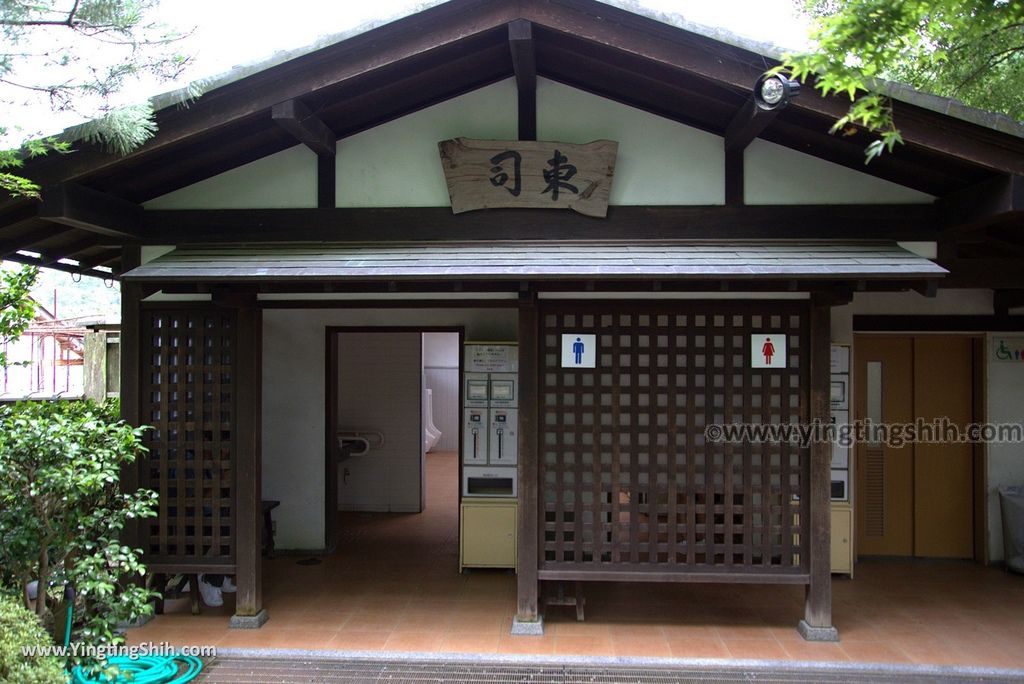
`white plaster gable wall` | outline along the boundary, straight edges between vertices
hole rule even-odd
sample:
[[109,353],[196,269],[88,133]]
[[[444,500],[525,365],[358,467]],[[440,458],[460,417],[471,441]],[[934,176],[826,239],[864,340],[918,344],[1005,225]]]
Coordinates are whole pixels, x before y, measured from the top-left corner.
[[316,207],[316,155],[302,144],[290,148],[217,175],[146,202],[144,206],[155,209],[190,209],[311,208]]
[[760,139],[755,139],[744,151],[745,178],[744,183],[745,202],[751,204],[921,203],[929,203],[935,200],[933,196],[830,162]]
[[719,205],[724,203],[724,149],[721,137],[540,77],[537,89],[537,139],[583,144],[600,138],[619,141],[618,154],[610,199],[611,205]]
[[[537,92],[538,139],[581,144],[603,138],[620,142],[610,201],[614,205],[719,205],[724,203],[724,151],[721,137],[540,77]],[[506,79],[347,137],[338,141],[336,192],[338,207],[449,206],[449,200],[437,148],[438,141],[455,137],[514,139],[517,133],[515,80]],[[746,150],[745,198],[749,204],[858,203],[927,203],[933,197],[763,140],[755,140]],[[316,156],[302,145],[296,146],[149,201],[146,207],[162,209],[302,208],[316,206]]]
[[330,326],[466,326],[466,340],[515,340],[517,333],[517,315],[515,309],[460,309],[266,309],[263,314],[262,387],[262,498],[281,501],[281,506],[273,512],[277,525],[276,544],[283,549],[319,549],[324,547],[325,369],[325,327]]
[[338,162],[336,188],[337,206],[344,207],[450,206],[450,202],[437,146],[438,141],[458,137],[511,140],[517,135],[515,81],[506,79],[340,140],[337,147]]

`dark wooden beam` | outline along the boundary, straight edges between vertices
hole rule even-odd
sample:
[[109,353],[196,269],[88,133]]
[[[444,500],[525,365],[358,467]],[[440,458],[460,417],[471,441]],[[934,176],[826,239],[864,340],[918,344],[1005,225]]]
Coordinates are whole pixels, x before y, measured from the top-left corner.
[[447,208],[376,208],[217,210],[146,210],[143,215],[143,243],[154,244],[213,243],[259,241],[270,242],[295,241],[484,240],[507,239],[511,234],[520,239],[833,239],[936,240],[938,218],[933,205],[878,205],[643,206],[613,206],[605,219],[596,219],[565,211],[488,210],[455,215]]
[[1011,257],[966,259],[967,258],[945,259],[940,256],[938,264],[951,272],[943,278],[943,288],[980,288],[1003,289],[1024,289],[1024,259]]
[[997,315],[853,315],[853,330],[859,332],[1024,332],[1024,315],[1000,315],[997,310]]
[[333,157],[336,153],[336,135],[299,100],[291,99],[286,101],[273,105],[271,112],[272,119],[285,130],[319,156],[329,156]]
[[56,223],[96,233],[124,238],[138,238],[142,208],[138,205],[116,197],[76,184],[65,183],[44,190],[42,194],[43,199],[38,209],[38,217]]
[[998,289],[993,294],[993,305],[994,311],[997,316],[1008,316],[1011,309],[1024,307],[1024,289]]
[[508,27],[511,56],[518,92],[518,140],[536,140],[537,117],[536,112],[536,89],[537,75],[535,51],[531,24],[528,20],[518,19],[509,23]]
[[1024,212],[1024,175],[1016,174],[1001,174],[988,180],[941,198],[937,203],[940,208],[944,225],[953,230],[960,231],[1006,219],[1008,215]]
[[726,127],[724,144],[726,151],[745,149],[778,115],[782,111],[782,107],[770,111],[762,109],[755,104],[754,100],[750,97]]

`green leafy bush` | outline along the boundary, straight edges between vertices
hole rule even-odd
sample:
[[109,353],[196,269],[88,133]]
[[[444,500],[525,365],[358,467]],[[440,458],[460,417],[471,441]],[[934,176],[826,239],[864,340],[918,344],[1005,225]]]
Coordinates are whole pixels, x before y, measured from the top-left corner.
[[37,618],[12,597],[0,595],[0,682],[7,682],[23,684],[64,684],[67,680],[62,667],[62,661],[59,657],[38,655],[27,657],[23,652],[23,648],[44,647],[53,644],[52,640],[43,628]]
[[35,602],[35,612],[47,624],[52,624],[51,610],[68,582],[77,590],[72,641],[98,645],[117,643],[123,639],[114,632],[118,623],[133,621],[152,610],[153,593],[137,582],[145,573],[140,551],[122,543],[122,533],[128,520],[155,516],[156,494],[149,490],[121,491],[120,470],[131,465],[144,450],[140,439],[145,428],[135,428],[118,419],[115,404],[98,405],[91,402],[24,402],[0,408],[0,582],[20,592],[32,580],[39,580],[39,597]]

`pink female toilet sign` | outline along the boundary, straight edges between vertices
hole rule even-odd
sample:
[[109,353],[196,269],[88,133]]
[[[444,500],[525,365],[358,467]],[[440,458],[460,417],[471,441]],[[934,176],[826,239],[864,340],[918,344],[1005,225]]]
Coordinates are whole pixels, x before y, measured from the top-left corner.
[[786,368],[786,338],[783,333],[776,334],[751,334],[751,368],[760,369],[781,369]]

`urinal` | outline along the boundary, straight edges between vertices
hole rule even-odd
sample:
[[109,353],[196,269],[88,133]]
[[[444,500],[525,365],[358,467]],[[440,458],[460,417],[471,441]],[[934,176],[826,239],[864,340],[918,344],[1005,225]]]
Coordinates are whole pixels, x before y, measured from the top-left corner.
[[436,446],[442,435],[441,431],[436,427],[433,421],[432,389],[425,389],[423,399],[423,416],[424,438],[424,448],[427,453]]

